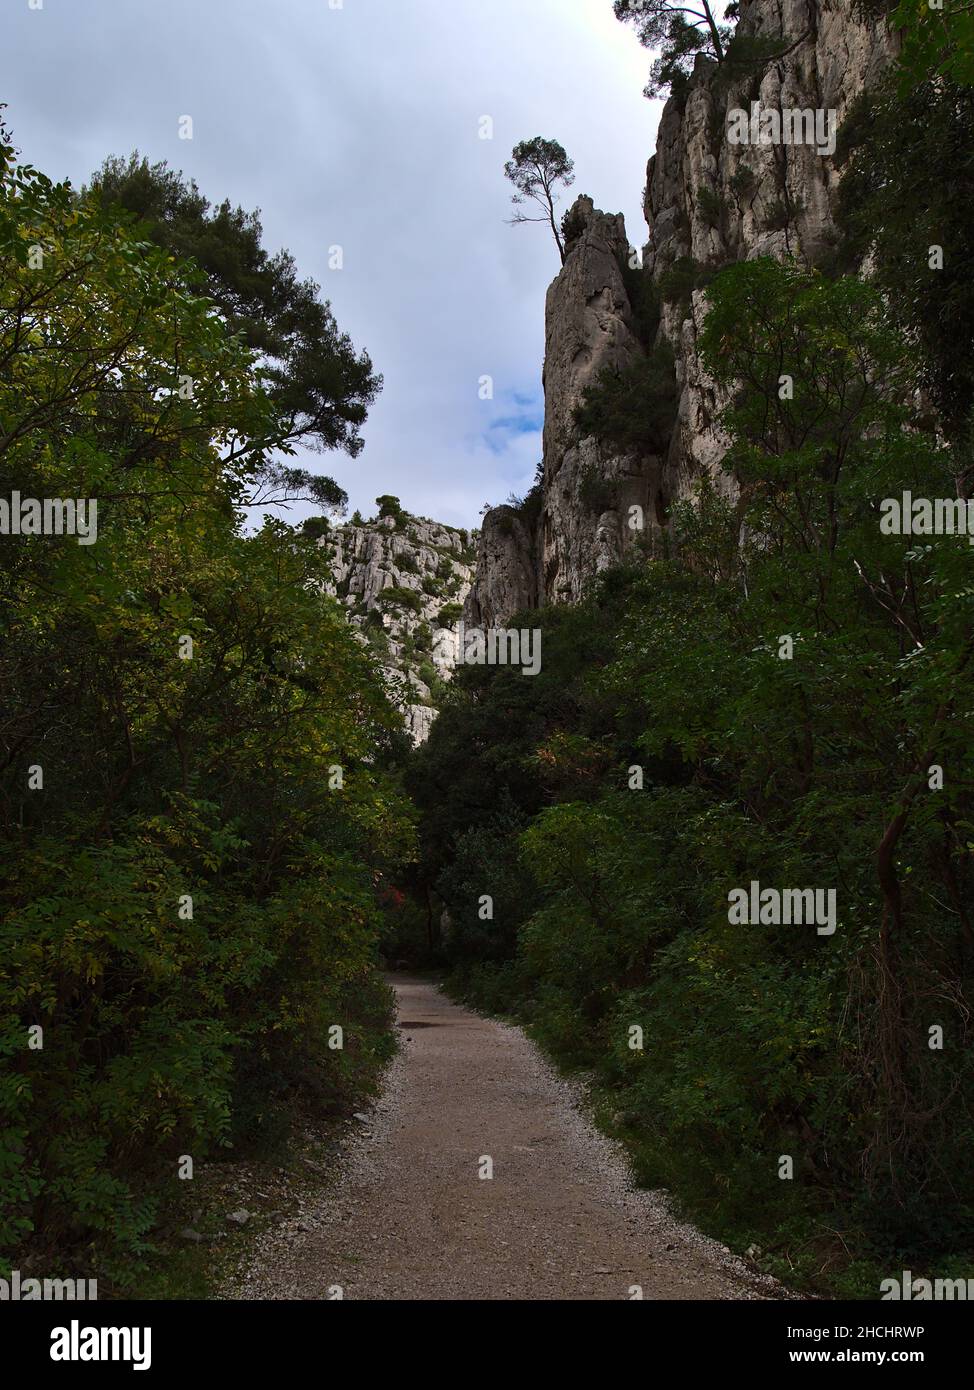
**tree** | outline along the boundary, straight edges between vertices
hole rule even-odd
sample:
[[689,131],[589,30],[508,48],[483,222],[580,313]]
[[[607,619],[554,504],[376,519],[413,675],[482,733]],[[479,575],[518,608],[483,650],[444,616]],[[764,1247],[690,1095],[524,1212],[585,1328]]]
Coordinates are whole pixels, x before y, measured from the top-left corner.
[[[731,36],[731,28],[718,20],[714,4],[707,0],[685,5],[666,0],[614,0],[614,11],[618,20],[635,24],[640,42],[647,48],[661,48],[660,55],[652,66],[650,80],[645,90],[648,97],[658,97],[676,83],[688,78],[698,54],[703,54],[720,64],[724,61]],[[724,18],[736,18],[738,5],[726,5]]]
[[[565,245],[555,217],[556,189],[559,184],[569,187],[574,183],[574,164],[560,143],[539,137],[517,144],[512,153],[512,159],[505,164],[505,174],[516,189],[511,202],[519,209],[511,220],[511,225],[533,222],[546,222],[550,225],[563,265],[565,260]],[[541,216],[530,216],[519,210],[527,201],[534,201],[542,210]]]
[[[340,331],[328,302],[319,299],[319,287],[312,279],[299,279],[294,259],[286,249],[271,255],[264,247],[259,210],[249,213],[225,200],[213,207],[194,182],[162,162],[151,164],[135,152],[127,158],[108,158],[83,193],[105,207],[122,208],[137,218],[141,232],[158,246],[181,258],[192,259],[204,274],[207,296],[217,305],[230,329],[259,355],[263,385],[278,408],[278,435],[258,443],[265,452],[275,447],[289,454],[297,443],[316,452],[339,449],[356,458],[364,446],[359,431],[382,385],[366,352],[357,352],[348,336]],[[348,500],[334,480],[317,478],[304,470],[278,469],[265,475],[270,491],[256,501],[267,506],[281,491],[285,500],[311,500],[337,512]]]
[[[876,1265],[922,1252],[927,1268],[947,1270],[967,1249],[973,1216],[974,1051],[970,1048],[974,958],[971,758],[972,554],[966,535],[888,535],[881,525],[884,499],[951,497],[952,454],[915,399],[916,335],[895,328],[884,292],[854,276],[833,281],[801,264],[762,259],[728,267],[710,281],[699,352],[721,395],[720,423],[731,444],[724,478],[702,481],[695,500],[671,506],[671,543],[658,558],[607,570],[576,605],[553,604],[529,615],[544,633],[544,667],[530,682],[503,666],[459,669],[428,743],[411,762],[410,787],[422,811],[420,879],[447,901],[453,925],[442,946],[466,994],[497,1013],[521,1014],[550,1051],[600,1078],[648,1180],[670,1182],[717,1232],[786,1249],[788,1278],[834,1293],[837,1252],[825,1285],[815,1248],[838,1233],[851,1258],[841,1277],[873,1297]],[[756,881],[837,887],[835,935],[755,919],[743,929],[727,913],[729,889]],[[801,1184],[771,1178],[769,1155],[787,1154],[798,1135],[805,1165]],[[488,936],[475,911],[486,869],[497,868],[496,925]],[[932,999],[961,1045],[941,1052],[926,1046]],[[635,1022],[646,1032],[636,1053],[626,1041]]]
[[[23,1264],[54,1247],[65,1265],[111,1275],[113,1287],[132,1289],[180,1153],[199,1158],[280,1120],[284,1095],[297,1086],[327,1108],[348,1108],[386,1052],[385,991],[376,974],[377,886],[411,840],[410,819],[387,768],[406,736],[368,653],[325,588],[330,554],[276,518],[248,536],[239,522],[270,444],[288,430],[288,409],[260,372],[253,352],[205,294],[203,275],[148,239],[132,220],[19,162],[0,120],[0,497],[84,499],[98,511],[91,545],[67,535],[0,534],[0,1041],[0,1266]],[[333,1023],[346,1027],[348,1050],[328,1049]],[[43,1027],[43,1053],[24,1045],[32,1026]]]
[[376,498],[379,519],[391,517],[399,524],[404,520],[404,512],[399,498],[391,495],[383,495]]
[[312,540],[317,541],[330,535],[331,525],[329,518],[325,516],[315,516],[306,519],[302,525],[302,534]]
[[895,70],[860,99],[849,113],[840,133],[839,155],[844,165],[837,220],[845,239],[841,249],[851,271],[869,255],[875,279],[885,291],[894,320],[923,347],[918,385],[926,387],[942,417],[946,431],[956,441],[966,432],[974,404],[974,364],[969,353],[957,347],[974,339],[974,243],[970,214],[974,188],[974,89],[945,76],[915,74],[904,88],[901,74]]
[[914,83],[945,78],[961,86],[974,86],[974,6],[968,3],[950,4],[942,8],[934,8],[928,4],[918,4],[916,0],[899,0],[889,17],[891,26],[900,33],[902,48],[898,64],[902,91],[907,93]]

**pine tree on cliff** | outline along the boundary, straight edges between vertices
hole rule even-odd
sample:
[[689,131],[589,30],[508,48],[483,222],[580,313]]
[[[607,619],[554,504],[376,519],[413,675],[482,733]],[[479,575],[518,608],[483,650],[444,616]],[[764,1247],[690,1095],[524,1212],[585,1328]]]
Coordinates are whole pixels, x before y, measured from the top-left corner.
[[[658,97],[689,76],[697,55],[702,54],[719,63],[724,62],[732,30],[718,18],[716,5],[707,0],[699,0],[694,4],[681,4],[666,0],[614,0],[614,11],[617,19],[635,24],[641,44],[646,47],[660,50],[660,55],[654,62],[645,92],[648,97]],[[738,4],[723,5],[723,19],[737,19]]]
[[[512,150],[512,159],[505,164],[505,174],[517,190],[511,199],[517,209],[510,225],[532,222],[544,222],[549,223],[563,264],[565,259],[565,245],[555,216],[556,188],[560,184],[567,188],[574,183],[574,164],[558,142],[537,137],[520,143]],[[529,216],[520,209],[527,201],[534,201],[542,210],[542,216]]]

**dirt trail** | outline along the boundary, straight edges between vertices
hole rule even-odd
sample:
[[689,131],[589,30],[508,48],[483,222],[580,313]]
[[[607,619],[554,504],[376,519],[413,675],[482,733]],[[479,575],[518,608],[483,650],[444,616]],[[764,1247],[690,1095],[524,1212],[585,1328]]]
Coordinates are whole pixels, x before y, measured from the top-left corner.
[[[250,1272],[230,1297],[328,1299],[338,1285],[346,1299],[417,1300],[626,1300],[638,1284],[646,1299],[752,1299],[770,1296],[727,1251],[674,1219],[660,1195],[631,1190],[624,1157],[578,1112],[573,1085],[559,1078],[520,1030],[482,1018],[450,1002],[428,981],[396,976],[402,1048],[370,1127],[359,1126],[345,1172],[337,1188],[310,1198],[298,1217],[263,1237]],[[485,1156],[493,1162],[493,1178],[479,1177]]]

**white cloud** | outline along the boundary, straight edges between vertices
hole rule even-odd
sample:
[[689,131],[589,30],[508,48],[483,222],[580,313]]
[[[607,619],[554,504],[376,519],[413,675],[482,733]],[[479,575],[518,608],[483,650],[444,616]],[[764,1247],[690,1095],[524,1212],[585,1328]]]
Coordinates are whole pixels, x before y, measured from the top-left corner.
[[[611,0],[349,0],[337,11],[318,0],[89,0],[5,14],[8,119],[25,156],[51,175],[82,182],[106,155],[136,149],[192,173],[207,196],[262,208],[266,242],[291,249],[302,273],[319,280],[342,329],[370,353],[386,384],[365,428],[366,450],[357,461],[334,455],[308,462],[335,475],[364,512],[381,493],[397,493],[410,510],[467,526],[477,524],[481,504],[529,486],[541,448],[536,434],[510,432],[503,452],[491,449],[483,438],[490,421],[512,413],[512,395],[538,396],[544,347],[544,294],[558,264],[554,245],[541,226],[512,228],[503,164],[517,140],[539,134],[560,140],[577,163],[576,187],[609,211],[624,211],[633,242],[645,240],[640,200],[660,106],[641,97],[650,58],[612,14]],[[489,410],[478,398],[478,379],[489,373],[497,385]],[[328,247],[337,243],[346,249],[343,271],[328,271]],[[194,116],[194,140],[177,139],[178,117]],[[478,120],[493,116],[494,140],[478,140]]]

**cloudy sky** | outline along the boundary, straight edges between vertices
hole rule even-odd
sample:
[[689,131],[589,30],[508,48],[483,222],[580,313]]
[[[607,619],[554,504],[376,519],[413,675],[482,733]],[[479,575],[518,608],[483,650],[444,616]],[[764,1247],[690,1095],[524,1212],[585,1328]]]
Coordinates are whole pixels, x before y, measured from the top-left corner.
[[[138,151],[193,175],[207,197],[261,209],[267,247],[289,247],[302,274],[318,280],[343,330],[370,353],[386,384],[365,428],[366,449],[356,461],[338,453],[309,464],[336,477],[367,516],[378,494],[395,493],[409,510],[457,525],[476,526],[482,506],[528,488],[541,452],[544,293],[558,266],[554,242],[542,226],[512,227],[503,164],[517,141],[540,134],[561,141],[577,164],[574,194],[588,192],[605,211],[623,211],[633,244],[645,242],[641,196],[661,106],[641,96],[651,57],[613,16],[611,0],[41,0],[0,0],[0,92],[22,156],[53,177],[83,182],[107,155]],[[331,246],[343,247],[343,269],[328,269]],[[479,399],[479,380],[494,379],[494,400]],[[193,139],[179,139],[180,117],[192,116]],[[493,120],[493,139],[480,139],[483,116]]]

